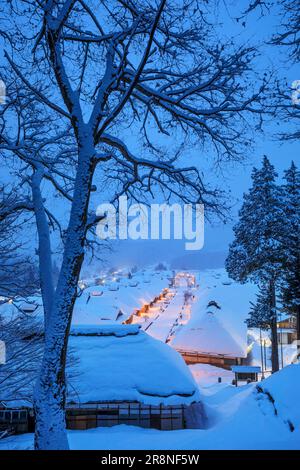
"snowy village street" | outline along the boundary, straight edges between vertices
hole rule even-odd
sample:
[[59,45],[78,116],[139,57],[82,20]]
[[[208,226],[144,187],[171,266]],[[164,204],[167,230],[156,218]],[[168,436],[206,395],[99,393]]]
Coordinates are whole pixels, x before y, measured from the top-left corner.
[[[105,376],[96,377],[93,360],[103,372],[107,359],[97,354],[97,339],[94,335],[100,329],[112,328],[112,320],[121,326],[129,320],[128,328],[140,327],[156,340],[168,344],[167,348],[177,349],[188,358],[188,351],[199,354],[198,359],[188,366],[198,387],[198,392],[205,411],[205,420],[202,429],[165,430],[145,429],[127,424],[83,430],[69,430],[68,437],[71,449],[231,449],[299,449],[300,435],[300,415],[296,410],[287,406],[300,391],[300,380],[291,387],[288,382],[294,377],[289,368],[285,369],[285,389],[279,390],[275,375],[269,390],[275,401],[274,408],[264,391],[259,392],[255,383],[233,385],[234,375],[229,366],[216,367],[213,363],[222,359],[228,360],[235,357],[245,358],[249,364],[260,365],[261,339],[255,330],[249,333],[247,346],[247,330],[243,321],[249,299],[249,288],[239,302],[240,322],[236,321],[235,313],[231,311],[230,302],[231,292],[244,287],[229,281],[224,270],[180,272],[175,275],[168,271],[158,273],[149,269],[136,273],[128,280],[122,271],[102,276],[95,286],[93,280],[82,280],[85,287],[76,304],[73,331],[71,338],[71,348],[78,356],[81,365],[75,367],[71,384],[77,398],[86,403],[108,397],[121,397],[123,366],[126,376],[130,376],[131,372],[137,373],[138,364],[134,359],[136,349],[128,350],[129,357],[124,351],[124,364],[119,358],[119,368],[112,362]],[[0,440],[0,449],[33,449],[33,434],[28,433]],[[291,363],[295,349],[289,345],[284,348],[286,362]],[[160,367],[157,363],[149,382],[154,391],[156,374],[161,374]],[[14,315],[14,306],[5,303],[0,309],[8,315]],[[112,376],[118,374],[118,381],[112,383]],[[290,366],[294,371],[298,374],[298,366]],[[290,423],[296,428],[291,434]],[[30,300],[38,305],[38,298]],[[114,354],[111,342],[110,355]],[[166,383],[171,388],[170,377]],[[143,388],[148,380],[145,375]],[[129,291],[133,295],[129,303]],[[39,307],[35,312],[39,318]],[[124,383],[129,386],[128,377]]]
[[[134,468],[143,465],[205,465],[205,456],[223,466],[223,454],[234,454],[238,460],[245,452],[214,452],[218,450],[294,450],[287,455],[300,455],[300,81],[300,0],[1,0],[0,31],[0,470],[12,467],[11,457],[20,458],[20,468],[32,457],[40,465],[67,465],[73,460],[76,465],[114,465]],[[253,469],[268,452],[247,452],[253,459]]]

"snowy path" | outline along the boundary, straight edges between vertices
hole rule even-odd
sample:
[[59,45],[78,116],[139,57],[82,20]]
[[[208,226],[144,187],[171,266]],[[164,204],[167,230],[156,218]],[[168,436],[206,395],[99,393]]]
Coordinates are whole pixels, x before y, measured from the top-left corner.
[[[142,324],[142,328],[155,338],[165,342],[169,337],[173,335],[174,331],[179,324],[183,322],[186,322],[189,317],[187,313],[187,308],[184,304],[184,294],[187,288],[179,287],[175,292],[174,296],[167,305],[157,303],[149,312],[150,317],[148,321]],[[182,314],[182,320],[180,317]]]

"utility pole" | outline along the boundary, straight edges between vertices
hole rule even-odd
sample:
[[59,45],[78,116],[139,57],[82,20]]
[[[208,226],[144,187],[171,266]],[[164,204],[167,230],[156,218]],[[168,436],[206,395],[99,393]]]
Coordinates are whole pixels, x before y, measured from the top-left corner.
[[[281,360],[281,368],[285,367],[284,366],[283,359],[283,345],[282,341],[283,337],[282,326],[280,325],[279,333],[280,339],[280,344]],[[281,321],[281,313],[278,314],[279,318],[279,324]]]
[[279,360],[278,347],[277,324],[277,315],[276,302],[275,283],[274,279],[271,279],[269,285],[269,291],[271,307],[272,315],[271,327],[272,347],[272,373],[277,372],[279,369]]
[[260,341],[261,357],[261,361],[262,375],[262,379],[264,379],[265,378],[264,373],[264,361],[263,352],[262,335],[261,328],[259,329],[260,331]]
[[267,369],[267,362],[266,347],[266,340],[263,341],[264,352],[264,356],[265,368],[265,372]]

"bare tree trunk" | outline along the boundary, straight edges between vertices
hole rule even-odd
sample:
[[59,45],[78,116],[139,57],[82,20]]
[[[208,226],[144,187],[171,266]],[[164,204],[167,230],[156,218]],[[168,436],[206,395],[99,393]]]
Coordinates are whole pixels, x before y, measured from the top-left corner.
[[270,303],[271,309],[273,313],[273,316],[271,324],[271,332],[272,350],[271,355],[272,369],[272,373],[273,373],[279,370],[279,364],[278,341],[277,321],[276,308],[276,300],[275,285],[274,280],[270,281]]
[[45,346],[41,372],[36,385],[34,405],[35,417],[35,450],[68,450],[68,443],[66,431],[65,414],[64,412],[66,395],[64,371],[64,367],[67,344],[67,336],[58,335],[58,330],[53,325],[45,340]]
[[45,337],[45,347],[41,370],[37,383],[35,393],[35,417],[36,421],[35,440],[35,449],[42,450],[61,450],[68,449],[68,444],[65,419],[66,386],[65,381],[65,368],[69,331],[72,319],[73,308],[76,298],[78,281],[84,256],[84,245],[87,227],[87,215],[93,172],[93,151],[92,140],[85,137],[83,144],[79,146],[79,160],[69,224],[62,265]]
[[46,329],[54,295],[54,289],[52,267],[52,255],[51,248],[49,227],[40,187],[43,175],[43,171],[42,168],[36,168],[31,181],[32,196],[38,236],[39,274],[40,272],[40,284],[43,301],[45,330]]

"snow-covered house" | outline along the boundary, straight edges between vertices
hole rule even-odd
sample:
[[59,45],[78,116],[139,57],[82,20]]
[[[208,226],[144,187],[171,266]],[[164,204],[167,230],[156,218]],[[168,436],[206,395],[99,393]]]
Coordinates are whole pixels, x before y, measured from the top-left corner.
[[[105,284],[98,286],[91,286],[85,289],[75,303],[73,318],[73,324],[81,325],[90,324],[100,324],[107,321],[112,322],[118,321],[120,323],[127,321],[131,324],[133,316],[142,310],[147,305],[151,305],[156,299],[160,297],[168,285],[167,273],[162,274],[157,272],[147,271],[147,276],[145,277],[144,273],[136,273],[131,279],[125,278],[119,280],[119,282],[106,280]],[[152,283],[144,282],[144,277],[147,282],[150,277]]]
[[228,330],[216,316],[211,313],[206,313],[202,315],[194,315],[186,327],[178,333],[172,342],[172,346],[179,352],[180,352],[188,364],[199,363],[207,363],[230,369],[231,365],[236,364],[241,364],[243,359],[247,356],[247,351],[243,344]]
[[294,343],[297,339],[297,334],[295,329],[293,328],[287,329],[289,328],[280,328],[277,334],[278,338],[278,343],[284,345],[290,345]]
[[192,306],[192,314],[189,322],[176,330],[176,334],[170,345],[182,354],[187,363],[207,363],[212,364],[230,369],[231,365],[241,364],[247,356],[248,349],[247,342],[247,327],[245,321],[249,311],[249,302],[255,295],[254,287],[241,285],[229,280],[224,269],[210,270],[201,272],[199,278],[199,287],[196,293],[196,299]]
[[42,299],[40,295],[36,294],[37,295],[32,295],[26,298],[26,302],[22,297],[17,297],[12,300],[6,299],[6,301],[0,303],[0,316],[7,320],[11,320],[17,317],[26,317],[28,316],[34,318],[43,318],[43,312]]
[[68,368],[68,383],[67,426],[72,429],[83,429],[101,426],[111,426],[117,424],[128,424],[161,429],[174,429],[204,427],[205,415],[198,388],[188,368],[179,354],[169,346],[153,338],[139,329],[138,325],[107,324],[91,326],[76,326],[71,330],[70,345],[76,364]]
[[186,271],[181,271],[183,272],[177,272],[174,278],[173,284],[177,287],[183,285],[187,287],[195,287],[196,283],[196,278],[194,274]]
[[279,320],[277,324],[278,332],[278,343],[283,345],[287,345],[291,344],[295,341],[297,340],[297,332],[296,330],[297,326],[296,321],[296,317],[293,315],[285,315],[285,317]]

